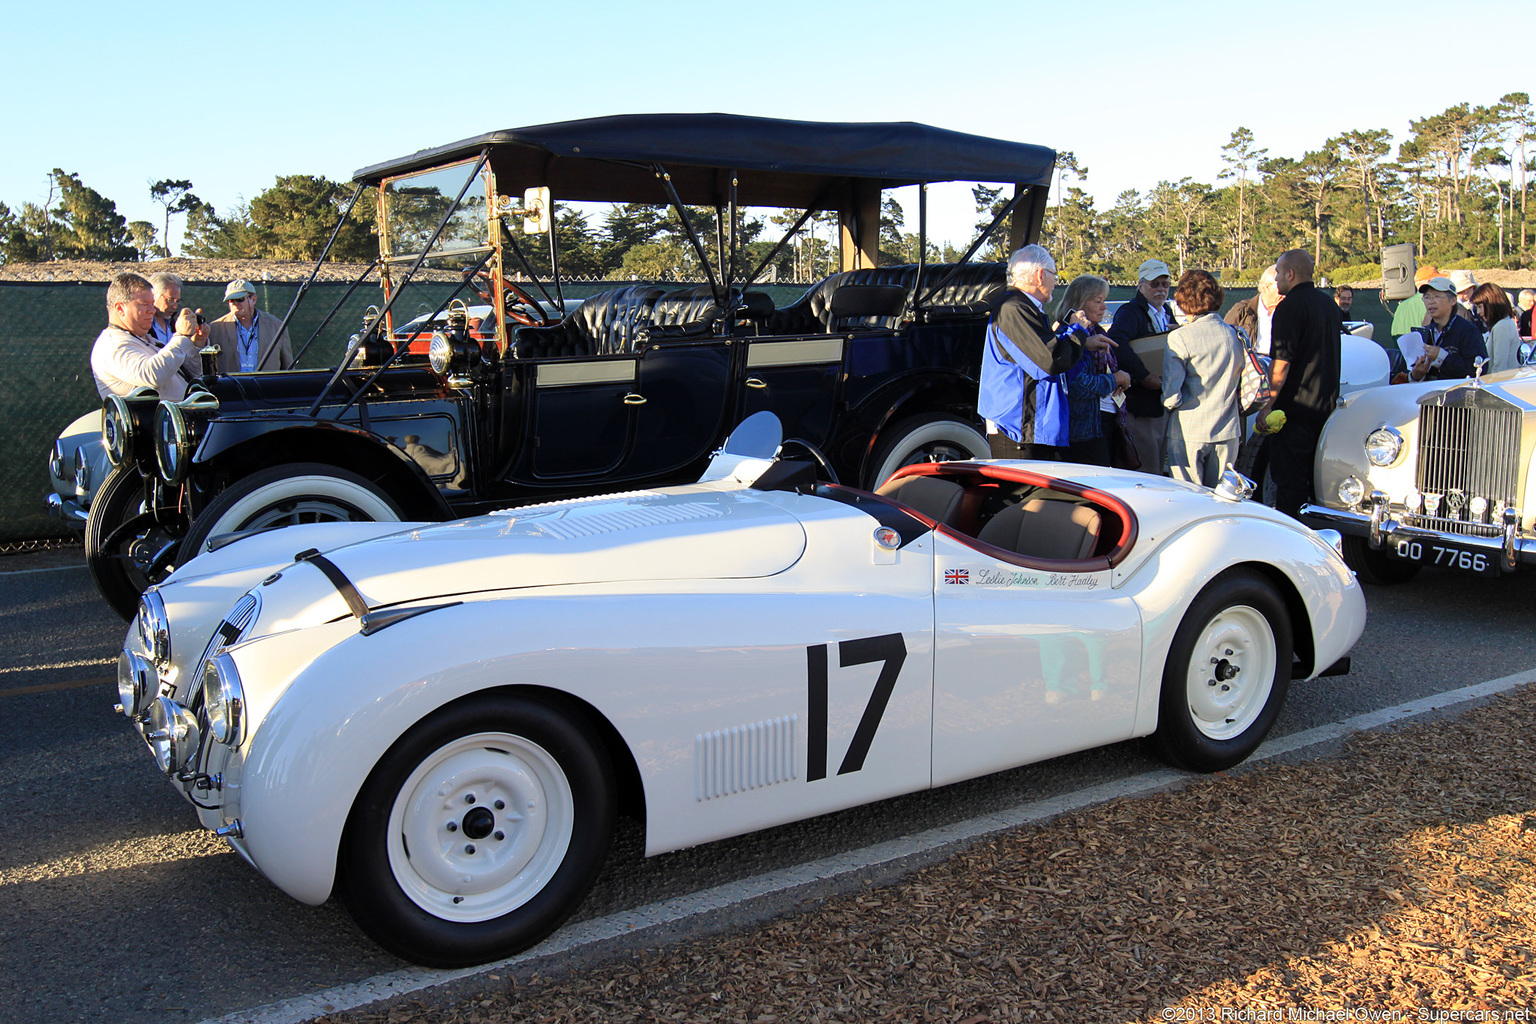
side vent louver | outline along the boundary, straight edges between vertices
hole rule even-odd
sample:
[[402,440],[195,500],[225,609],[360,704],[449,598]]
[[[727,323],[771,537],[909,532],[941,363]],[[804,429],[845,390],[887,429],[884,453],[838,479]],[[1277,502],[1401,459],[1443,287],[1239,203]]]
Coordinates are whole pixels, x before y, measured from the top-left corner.
[[792,715],[729,729],[698,735],[695,739],[696,799],[701,802],[791,780],[796,777],[795,754],[795,733],[797,716]]

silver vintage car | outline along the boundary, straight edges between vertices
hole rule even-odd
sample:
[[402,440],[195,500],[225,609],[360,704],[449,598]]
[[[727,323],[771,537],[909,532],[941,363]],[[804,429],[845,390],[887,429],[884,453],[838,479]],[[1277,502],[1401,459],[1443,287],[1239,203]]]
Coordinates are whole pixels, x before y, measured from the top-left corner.
[[1303,516],[1312,526],[1344,533],[1344,557],[1365,583],[1386,584],[1407,581],[1426,563],[1488,576],[1517,570],[1524,564],[1536,564],[1536,481],[1531,460],[1536,443],[1536,367],[1524,367],[1482,378],[1415,383],[1375,388],[1346,396],[1326,424],[1319,443],[1314,470],[1316,503],[1303,508]]

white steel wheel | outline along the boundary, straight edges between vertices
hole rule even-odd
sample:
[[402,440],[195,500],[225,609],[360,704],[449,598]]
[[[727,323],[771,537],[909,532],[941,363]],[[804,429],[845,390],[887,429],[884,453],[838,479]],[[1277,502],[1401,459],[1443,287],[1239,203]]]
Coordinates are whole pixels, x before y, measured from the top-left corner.
[[407,730],[379,760],[358,794],[348,818],[338,859],[340,895],[359,926],[384,948],[416,963],[441,967],[465,966],[510,956],[538,942],[560,925],[591,887],[612,843],[617,789],[607,749],[582,711],[556,694],[490,691],[451,703]]
[[540,746],[524,738],[500,732],[482,732],[450,742],[423,761],[402,786],[390,812],[387,843],[390,868],[402,891],[417,905],[440,920],[467,922],[497,918],[518,908],[547,886],[563,861],[572,837],[574,815],[571,785],[559,763]]
[[1213,772],[1228,769],[1250,756],[1271,730],[1283,706],[1292,672],[1293,636],[1289,612],[1273,581],[1254,569],[1235,568],[1218,575],[1205,586],[1188,607],[1170,646],[1160,689],[1158,726],[1151,739],[1160,754],[1172,763],[1194,771]]
[[402,518],[401,509],[387,493],[364,477],[345,469],[321,464],[300,464],[270,468],[239,479],[223,491],[193,521],[180,553],[181,564],[206,551],[209,539],[224,534],[319,522],[396,522]]
[[1230,740],[1250,727],[1264,708],[1272,688],[1277,663],[1274,633],[1265,617],[1252,607],[1243,605],[1224,608],[1206,626],[1195,645],[1195,655],[1187,668],[1186,691],[1192,722],[1201,733],[1214,740]]

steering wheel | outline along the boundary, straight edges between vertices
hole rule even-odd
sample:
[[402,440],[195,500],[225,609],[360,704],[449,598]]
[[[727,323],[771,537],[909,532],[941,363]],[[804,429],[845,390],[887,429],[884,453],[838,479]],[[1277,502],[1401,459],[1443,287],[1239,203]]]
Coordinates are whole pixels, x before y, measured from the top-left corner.
[[[538,311],[538,316],[533,316],[513,307],[510,302],[503,304],[503,310],[508,318],[526,326],[545,326],[555,321],[544,315],[541,304],[520,287],[507,281],[504,286],[506,295]],[[490,275],[482,271],[469,278],[469,289],[495,309],[497,305],[492,296],[494,288]]]
[[541,304],[515,283],[503,282],[508,297],[515,299],[538,312],[538,316],[531,316],[514,307],[510,302],[505,305],[505,313],[511,319],[528,326],[545,326],[555,321],[545,315]]

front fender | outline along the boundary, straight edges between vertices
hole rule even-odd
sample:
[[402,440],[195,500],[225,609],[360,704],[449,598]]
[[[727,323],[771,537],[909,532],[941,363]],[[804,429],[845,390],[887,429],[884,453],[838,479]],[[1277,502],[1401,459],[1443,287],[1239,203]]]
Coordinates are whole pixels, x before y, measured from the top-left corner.
[[452,509],[422,467],[404,451],[385,438],[354,425],[329,420],[298,417],[282,420],[229,417],[212,420],[193,457],[193,473],[205,479],[229,466],[238,466],[238,475],[293,461],[327,462],[385,482],[393,498],[401,504],[408,518],[443,520],[453,518]]
[[1143,678],[1154,685],[1145,686],[1138,700],[1135,733],[1148,734],[1156,729],[1162,672],[1175,634],[1188,609],[1201,590],[1220,573],[1237,566],[1252,566],[1275,580],[1288,607],[1304,614],[1292,623],[1298,646],[1309,637],[1312,656],[1308,679],[1343,657],[1358,639],[1365,625],[1366,611],[1362,590],[1338,553],[1311,530],[1263,519],[1235,516],[1193,523],[1172,535],[1119,586],[1136,599],[1143,612],[1144,661]]

